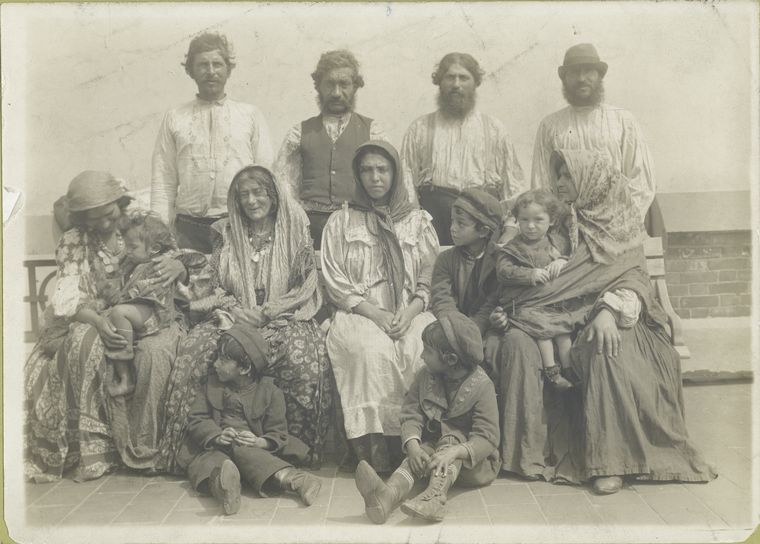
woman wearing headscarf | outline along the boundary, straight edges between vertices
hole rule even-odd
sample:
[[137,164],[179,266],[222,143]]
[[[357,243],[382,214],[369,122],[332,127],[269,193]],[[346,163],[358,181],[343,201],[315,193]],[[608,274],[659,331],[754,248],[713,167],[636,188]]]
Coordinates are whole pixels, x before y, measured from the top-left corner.
[[[647,480],[702,482],[716,477],[711,467],[706,464],[689,439],[684,417],[679,356],[668,340],[666,317],[652,290],[641,243],[645,235],[624,177],[610,165],[609,158],[595,151],[563,150],[552,155],[551,189],[571,207],[565,225],[572,247],[572,255],[558,278],[541,285],[512,290],[510,303],[515,307],[561,307],[570,302],[587,301],[587,312],[578,318],[571,368],[581,385],[562,397],[543,390],[543,381],[538,377],[542,359],[535,341],[518,327],[509,328],[503,338],[497,385],[502,404],[502,468],[532,479],[543,477],[550,481],[577,482],[592,481],[596,493],[614,493],[621,488],[624,477]],[[505,325],[507,315],[498,312],[491,317],[494,325]]]
[[[117,225],[132,199],[121,182],[106,172],[84,171],[72,180],[62,202],[60,219],[69,227],[61,236],[56,251],[56,289],[46,310],[45,324],[39,340],[25,365],[25,478],[38,482],[55,481],[70,468],[76,480],[94,479],[123,464],[134,469],[154,469],[163,413],[165,389],[181,331],[176,323],[136,342],[134,351],[135,389],[130,397],[110,397],[105,389],[107,368],[104,350],[124,348],[127,342],[107,320],[108,295],[121,287],[120,262],[125,253],[125,244]],[[170,283],[186,271],[181,262],[168,259],[157,263],[156,280]]]
[[230,185],[227,202],[229,217],[212,224],[216,234],[213,252],[206,270],[200,276],[191,310],[200,315],[200,321],[181,343],[169,383],[166,424],[160,450],[160,468],[177,473],[182,471],[175,460],[184,437],[189,409],[217,356],[217,342],[225,321],[230,320],[258,329],[269,344],[267,375],[273,377],[277,386],[284,392],[289,433],[299,438],[311,448],[314,461],[318,461],[327,431],[332,401],[332,381],[323,332],[313,318],[322,303],[315,258],[305,212],[267,168],[251,165],[238,172]]
[[354,201],[329,217],[322,238],[322,265],[327,297],[337,308],[327,338],[327,345],[340,397],[346,434],[351,450],[358,460],[367,460],[377,472],[390,472],[401,459],[399,415],[403,400],[416,372],[423,364],[420,357],[422,350],[421,332],[434,317],[427,312],[432,268],[438,249],[438,242],[429,214],[410,204],[402,176],[398,154],[390,144],[379,141],[370,141],[357,148],[352,164],[356,184]]

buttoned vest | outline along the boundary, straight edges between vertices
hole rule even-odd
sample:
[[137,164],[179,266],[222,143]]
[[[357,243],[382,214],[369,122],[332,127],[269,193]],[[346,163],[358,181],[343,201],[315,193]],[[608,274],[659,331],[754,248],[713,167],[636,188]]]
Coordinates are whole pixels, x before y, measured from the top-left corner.
[[352,112],[349,122],[334,144],[323,126],[321,115],[302,121],[301,131],[302,183],[300,193],[300,199],[338,207],[345,201],[353,200],[355,184],[351,164],[355,150],[369,139],[371,119]]

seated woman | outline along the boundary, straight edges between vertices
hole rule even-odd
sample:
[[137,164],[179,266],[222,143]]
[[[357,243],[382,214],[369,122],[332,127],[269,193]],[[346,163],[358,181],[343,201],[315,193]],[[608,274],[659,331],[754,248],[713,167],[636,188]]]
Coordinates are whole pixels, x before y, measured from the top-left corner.
[[[165,389],[181,330],[175,323],[137,341],[134,350],[135,381],[132,396],[111,397],[105,391],[107,367],[104,351],[126,348],[126,341],[110,323],[105,295],[119,289],[122,279],[119,265],[126,248],[116,224],[132,199],[118,180],[106,172],[84,171],[71,181],[65,200],[73,227],[63,233],[56,249],[56,290],[47,309],[45,327],[25,366],[25,477],[36,482],[55,481],[71,468],[77,481],[97,478],[122,464],[137,469],[154,469],[165,400]],[[168,257],[157,263],[155,279],[167,286],[186,271],[182,263]]]
[[[501,397],[503,469],[534,479],[542,476],[550,481],[581,482],[592,480],[596,493],[614,493],[621,488],[624,475],[643,480],[706,482],[716,476],[690,442],[684,419],[679,357],[667,338],[665,314],[653,294],[641,245],[644,233],[623,177],[612,168],[607,158],[597,152],[575,150],[553,154],[551,189],[572,208],[565,225],[573,248],[569,261],[556,279],[541,285],[516,290],[511,296],[516,306],[560,308],[587,298],[588,316],[581,320],[571,353],[571,367],[583,385],[559,396],[543,389],[543,382],[538,378],[542,357],[535,340],[517,326],[509,329],[503,337],[497,385]],[[503,311],[492,314],[492,322],[499,327],[507,323],[507,317]]]
[[[354,202],[330,215],[322,239],[322,266],[327,296],[337,309],[327,337],[327,345],[341,401],[346,434],[352,451],[359,460],[367,460],[377,472],[390,473],[401,460],[399,416],[404,397],[416,373],[423,366],[421,331],[435,318],[425,310],[428,304],[432,268],[438,249],[438,243],[430,215],[409,203],[396,150],[385,142],[371,141],[357,148],[352,164],[356,183]],[[393,437],[388,444],[385,437]]]
[[171,375],[167,400],[167,417],[160,449],[159,467],[170,472],[181,473],[176,457],[184,438],[189,410],[218,354],[217,345],[220,333],[219,314],[232,316],[235,321],[258,329],[268,342],[269,352],[266,373],[284,393],[289,433],[299,438],[311,448],[315,463],[321,452],[329,421],[332,398],[332,381],[323,332],[313,318],[322,302],[318,284],[318,274],[305,212],[292,198],[287,188],[279,185],[270,171],[261,166],[248,166],[235,175],[229,189],[227,202],[229,217],[214,223],[213,228],[218,234],[205,274],[208,278],[203,298],[190,305],[192,309],[203,309],[201,323],[193,327],[181,344]]

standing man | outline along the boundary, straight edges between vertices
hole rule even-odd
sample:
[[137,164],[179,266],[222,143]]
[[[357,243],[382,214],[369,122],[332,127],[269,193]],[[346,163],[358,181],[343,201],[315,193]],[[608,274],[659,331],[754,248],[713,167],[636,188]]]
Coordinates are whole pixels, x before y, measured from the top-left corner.
[[290,185],[296,198],[300,200],[310,220],[310,231],[316,249],[320,248],[322,231],[330,214],[341,207],[344,201],[353,200],[355,183],[351,163],[354,153],[359,146],[369,140],[387,140],[376,121],[354,112],[357,90],[365,85],[358,62],[349,50],[337,50],[322,53],[315,70],[311,75],[317,92],[320,114],[295,125],[287,134],[278,154],[274,169],[277,176]]
[[505,128],[500,121],[476,110],[476,89],[481,83],[484,73],[475,59],[470,54],[454,52],[443,57],[432,76],[433,83],[439,87],[437,111],[420,117],[411,124],[403,139],[401,154],[405,177],[412,181],[417,190],[421,206],[431,214],[441,245],[450,245],[451,205],[463,189],[474,187],[482,189],[500,200],[512,198],[526,190],[523,173]]
[[156,142],[153,156],[151,190],[151,209],[170,225],[173,221],[179,246],[210,253],[212,236],[210,225],[227,213],[227,192],[233,176],[243,167],[251,164],[270,165],[272,160],[272,149],[267,125],[261,113],[255,106],[229,99],[225,93],[225,85],[235,65],[233,51],[225,36],[217,33],[203,33],[191,41],[186,57],[185,72],[197,83],[198,93],[194,100],[168,112],[163,119]]
[[[569,48],[565,54],[563,65],[557,69],[562,83],[564,97],[570,105],[542,119],[536,137],[533,158],[531,183],[532,187],[547,187],[549,182],[550,157],[553,151],[560,149],[591,149],[607,153],[614,163],[629,180],[632,197],[643,222],[654,199],[656,187],[652,160],[645,139],[633,115],[625,109],[603,103],[604,93],[603,79],[609,66],[601,61],[594,46],[590,44],[580,44]],[[664,229],[658,207],[652,205],[651,217],[647,218],[647,230],[652,235],[661,235]]]

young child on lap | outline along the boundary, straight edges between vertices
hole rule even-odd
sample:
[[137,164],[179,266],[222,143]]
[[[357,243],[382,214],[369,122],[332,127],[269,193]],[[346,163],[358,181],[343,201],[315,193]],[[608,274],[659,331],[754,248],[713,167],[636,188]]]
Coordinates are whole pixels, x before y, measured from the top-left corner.
[[[568,246],[549,235],[550,227],[557,225],[561,217],[563,209],[562,205],[552,193],[544,190],[532,190],[521,194],[514,203],[512,213],[518,223],[519,233],[504,246],[497,261],[497,276],[499,284],[505,295],[510,296],[510,288],[543,284],[555,279],[567,263],[567,258],[557,246]],[[507,313],[519,322],[519,313],[529,314],[538,325],[525,331],[535,337],[541,354],[544,378],[551,385],[560,391],[573,387],[572,383],[561,375],[561,369],[555,361],[554,350],[555,343],[563,367],[569,366],[572,341],[569,329],[561,323],[565,309],[541,308],[522,308],[512,309],[506,306]]]
[[153,258],[178,249],[171,232],[158,216],[148,212],[131,212],[120,226],[125,245],[126,256],[123,262],[123,285],[113,301],[116,305],[111,308],[108,318],[115,331],[126,339],[125,348],[105,351],[106,358],[113,368],[113,379],[107,383],[107,389],[112,396],[124,395],[133,392],[135,385],[134,370],[132,366],[134,359],[133,341],[154,334],[174,322],[174,284],[166,287],[154,280]]
[[255,328],[234,324],[230,329],[223,332],[219,340],[219,356],[205,386],[192,405],[188,418],[187,433],[177,460],[186,469],[193,488],[204,493],[209,493],[217,499],[227,515],[236,513],[240,507],[241,478],[263,496],[271,492],[285,491],[297,493],[308,507],[315,501],[321,488],[321,479],[295,468],[292,463],[302,463],[308,460],[309,446],[287,432],[284,395],[271,378],[261,376],[267,364],[267,342]]
[[[448,489],[456,482],[464,486],[473,487],[489,485],[498,475],[500,464],[498,449],[499,439],[499,419],[495,389],[490,379],[479,366],[484,357],[480,331],[474,322],[459,312],[447,312],[424,329],[422,336],[424,347],[422,355],[425,365],[418,373],[405,399],[401,414],[401,439],[407,457],[385,483],[380,478],[368,463],[360,461],[355,474],[356,485],[364,500],[366,514],[376,524],[383,524],[397,506],[408,515],[431,521],[441,521],[444,516]],[[426,479],[430,480],[427,489],[413,499],[404,501],[416,480]]]

